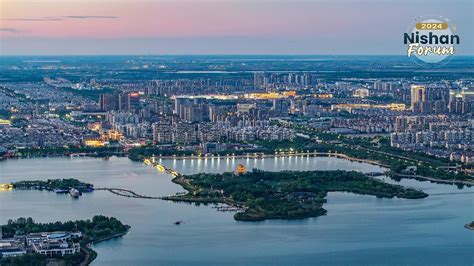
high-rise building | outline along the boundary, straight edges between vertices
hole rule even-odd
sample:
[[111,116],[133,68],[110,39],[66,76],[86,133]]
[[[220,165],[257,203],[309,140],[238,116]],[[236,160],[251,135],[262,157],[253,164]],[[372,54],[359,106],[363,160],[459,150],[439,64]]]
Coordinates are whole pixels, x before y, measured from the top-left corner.
[[127,94],[119,94],[118,97],[118,109],[121,111],[128,111],[128,105]]
[[173,142],[178,143],[184,144],[195,143],[197,142],[197,135],[196,124],[178,123],[174,125],[173,136]]
[[181,116],[180,115],[182,111],[182,107],[188,103],[189,102],[189,98],[185,97],[182,97],[178,96],[174,98],[174,108],[173,113],[177,115],[177,116]]
[[449,112],[454,113],[460,114],[473,113],[474,111],[474,89],[472,88],[466,88],[468,87],[456,90],[450,90],[449,93],[449,105],[448,103]]
[[354,89],[353,95],[354,97],[363,98],[369,97],[370,94],[368,89],[366,88],[359,88],[355,90]]
[[160,123],[156,123],[152,125],[153,135],[153,140],[159,143],[172,143],[173,139],[173,126],[169,124]]
[[382,88],[382,82],[380,80],[376,80],[374,83],[374,86],[373,86],[375,90],[381,90]]
[[101,94],[100,97],[99,101],[100,103],[100,109],[103,111],[107,111],[118,110],[118,97],[117,95],[109,94]]
[[394,128],[395,132],[405,132],[408,126],[408,122],[406,117],[402,116],[397,116],[395,120],[395,126]]
[[139,109],[140,103],[140,94],[137,92],[132,92],[127,95],[128,104],[128,111],[136,110]]
[[260,88],[264,86],[267,81],[265,78],[265,73],[263,72],[255,72],[254,75],[254,88]]
[[272,111],[277,115],[282,115],[287,116],[289,112],[290,104],[290,103],[288,99],[274,99],[273,102]]
[[410,98],[411,104],[411,108],[412,112],[417,113],[422,113],[423,111],[424,104],[426,100],[426,87],[424,86],[416,85],[412,85],[411,88],[411,100]]
[[113,110],[127,111],[125,112],[133,111],[139,109],[140,105],[140,94],[137,92],[129,92],[131,93],[119,94],[118,96],[114,96],[115,98],[116,103],[117,107]]
[[185,106],[181,113],[180,118],[187,122],[191,122],[191,123],[204,121],[207,118],[206,113],[204,106],[200,105],[187,105],[189,106]]
[[176,96],[174,99],[174,108],[173,113],[177,115],[179,118],[188,122],[196,122],[207,121],[209,117],[209,112],[206,103],[206,99],[202,97],[186,96]]

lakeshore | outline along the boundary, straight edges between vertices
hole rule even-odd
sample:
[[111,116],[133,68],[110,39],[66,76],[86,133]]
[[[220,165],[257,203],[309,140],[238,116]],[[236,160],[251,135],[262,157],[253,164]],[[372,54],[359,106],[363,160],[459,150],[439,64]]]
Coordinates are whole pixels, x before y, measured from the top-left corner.
[[[277,158],[308,157],[329,157],[338,158],[354,162],[365,163],[390,169],[390,166],[379,161],[359,158],[346,155],[346,154],[335,152],[319,152],[315,151],[313,152],[283,152],[271,154],[259,153],[249,153],[238,155],[233,154],[221,155],[192,155],[170,156],[152,156],[149,160],[154,162],[164,160],[217,160],[228,159],[232,160],[245,159],[254,159]],[[403,178],[422,180],[443,184],[474,186],[474,180],[446,179],[437,178],[413,174],[404,174],[386,170],[385,172],[390,176],[394,177]],[[88,157],[88,153],[76,154],[68,155],[72,158],[83,157]],[[113,188],[111,192],[122,196],[119,189]],[[131,195],[127,192],[127,196],[136,197]],[[150,197],[154,199],[159,197]],[[96,157],[95,155],[90,157]],[[142,198],[148,198],[147,196]]]
[[[333,157],[347,160],[353,162],[365,163],[375,165],[386,168],[390,168],[390,166],[379,161],[358,158],[346,155],[346,154],[334,152],[335,153],[323,152],[300,152],[302,153],[269,154],[257,153],[241,155],[222,155],[200,156],[195,155],[181,156],[156,156],[151,158],[154,160],[170,160],[168,159],[177,160],[209,160],[232,159],[255,159],[276,158],[299,157]],[[456,185],[457,184],[470,186],[474,186],[474,180],[444,179],[430,177],[419,175],[397,173],[390,171],[385,171],[391,176],[395,176],[405,178],[423,180],[444,184]]]
[[127,225],[126,231],[122,232],[109,236],[104,237],[100,239],[94,240],[90,242],[86,243],[82,246],[81,245],[81,249],[85,254],[84,260],[81,262],[80,266],[86,266],[90,264],[96,259],[98,255],[97,252],[92,249],[92,245],[107,241],[113,239],[121,237],[125,235],[129,232],[130,227],[128,226]]
[[196,159],[200,160],[213,159],[260,159],[269,158],[292,157],[304,156],[311,157],[333,157],[345,159],[356,162],[367,163],[387,167],[389,167],[377,161],[364,159],[353,157],[340,153],[318,152],[293,152],[291,153],[277,153],[273,154],[257,153],[249,153],[238,155],[206,155],[202,156],[194,155],[170,156],[156,156],[153,158],[160,159],[169,159],[184,160],[189,159],[191,160]]
[[[223,155],[219,154],[212,154],[170,155],[156,155],[149,157],[152,161],[159,160],[215,160],[228,159],[232,160],[245,159],[285,158],[298,157],[335,157],[355,162],[366,163],[383,167],[389,169],[388,174],[399,178],[406,178],[422,180],[438,183],[456,185],[461,185],[474,186],[474,179],[461,179],[453,178],[449,179],[418,174],[405,174],[401,173],[397,170],[389,163],[371,159],[354,157],[341,152],[324,152],[312,151],[300,152],[296,151],[278,152],[278,151],[274,153],[256,152],[248,152],[240,154],[227,154]],[[79,153],[69,153],[61,155],[72,158],[89,157],[97,157],[108,160],[110,156],[126,156],[124,152],[118,153],[102,153],[99,157],[97,152],[83,152]],[[386,152],[381,152],[371,149],[365,149],[365,150],[384,156],[389,156],[399,160],[412,161],[415,165],[421,162],[418,160],[409,158],[409,157],[391,154]],[[134,161],[142,161],[148,159],[144,157],[138,158],[132,156],[128,156],[128,158]],[[57,154],[52,157],[57,157]],[[361,148],[359,146],[356,150]]]
[[436,178],[429,177],[418,175],[410,175],[406,174],[392,173],[393,177],[394,176],[405,178],[409,178],[423,180],[429,181],[437,183],[446,184],[457,185],[461,185],[474,186],[474,179],[473,181],[469,180],[463,180],[453,179],[449,180]]
[[357,172],[339,171],[295,171],[269,172],[256,170],[249,172],[242,173],[204,174],[199,174],[188,176],[178,175],[172,181],[180,185],[189,192],[183,195],[164,197],[164,200],[204,203],[223,203],[241,210],[234,215],[234,219],[241,221],[261,221],[269,219],[300,219],[324,215],[327,211],[322,207],[326,200],[327,193],[336,191],[375,196],[379,198],[391,198],[395,197],[409,199],[421,199],[429,196],[421,191],[396,185],[391,185]]

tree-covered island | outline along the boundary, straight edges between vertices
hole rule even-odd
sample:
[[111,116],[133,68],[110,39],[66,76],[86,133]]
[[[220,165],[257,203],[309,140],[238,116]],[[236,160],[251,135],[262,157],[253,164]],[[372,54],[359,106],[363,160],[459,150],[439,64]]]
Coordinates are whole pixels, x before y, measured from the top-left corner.
[[16,189],[34,189],[39,190],[60,191],[67,191],[72,188],[76,189],[81,192],[89,192],[93,190],[93,185],[88,183],[83,182],[73,178],[68,178],[66,179],[56,179],[40,180],[24,181],[20,181],[12,183],[12,186]]
[[370,195],[382,198],[391,198],[395,197],[409,199],[425,198],[429,195],[418,190],[397,185],[389,184],[355,171],[292,171],[272,172],[255,170],[239,175],[232,173],[215,174],[203,173],[192,175],[179,175],[172,180],[184,187],[188,192],[188,194],[165,197],[166,200],[202,203],[223,203],[242,208],[234,216],[235,220],[246,221],[260,221],[268,219],[297,219],[320,216],[327,212],[323,207],[328,192],[349,192],[357,194]]

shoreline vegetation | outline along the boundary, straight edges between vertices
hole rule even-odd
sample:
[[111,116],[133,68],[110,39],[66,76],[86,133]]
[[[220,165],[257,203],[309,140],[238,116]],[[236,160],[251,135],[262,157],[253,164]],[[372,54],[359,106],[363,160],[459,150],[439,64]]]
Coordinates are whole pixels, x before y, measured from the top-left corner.
[[85,193],[93,191],[94,187],[92,184],[86,183],[73,178],[69,178],[65,179],[49,179],[44,181],[42,180],[24,181],[20,181],[11,183],[13,189],[25,189],[42,190],[53,191],[59,193],[63,193],[67,192],[72,188],[77,189],[80,193]]
[[90,157],[97,157],[120,156],[125,156],[124,147],[60,147],[56,147],[54,148],[29,148],[19,149],[14,153],[4,158],[26,158],[49,157],[66,157],[79,154]]
[[88,265],[97,257],[97,253],[91,248],[92,244],[123,236],[130,230],[130,226],[123,224],[118,218],[95,215],[92,219],[49,223],[37,223],[31,218],[19,218],[15,220],[9,220],[7,224],[2,226],[2,238],[9,238],[20,235],[24,235],[32,233],[65,231],[72,232],[78,231],[82,233],[82,238],[78,240],[81,248],[81,252],[76,254],[56,257],[52,258],[34,253],[29,253],[25,255],[16,257],[12,257],[0,259],[0,265],[4,266],[17,265],[48,265],[54,261],[53,265]]
[[[326,149],[322,149],[328,151],[305,152],[271,153],[253,152],[255,153],[228,154],[204,156],[192,155],[193,154],[170,155],[159,155],[154,157],[158,159],[171,159],[175,160],[196,159],[258,159],[269,158],[292,157],[298,156],[319,157],[335,157],[355,162],[366,163],[390,169],[387,173],[389,176],[397,180],[404,178],[428,181],[435,183],[457,185],[474,186],[474,179],[464,174],[454,174],[443,171],[438,171],[436,177],[417,174],[405,174],[401,173],[402,168],[396,161],[405,160],[405,166],[409,166],[407,158],[397,158],[389,163],[382,160],[377,160],[373,159],[356,157],[346,154],[348,150],[345,150],[346,153],[337,150],[333,151]],[[99,155],[96,153],[77,153],[78,156],[101,158],[112,156],[126,157],[126,155],[114,153],[108,154],[103,153]],[[142,155],[138,156],[129,154],[128,158],[133,161],[142,161],[146,158]],[[72,153],[66,154],[50,156],[53,157],[67,157],[72,155]],[[413,163],[424,170],[426,166],[420,165],[420,162],[416,163]],[[15,158],[37,158],[34,156],[32,157],[12,157]],[[385,158],[390,160],[390,156],[386,155]],[[47,155],[38,156],[41,157],[51,157]],[[442,176],[442,172],[447,174]]]
[[179,202],[208,203],[223,203],[240,210],[234,215],[234,219],[240,221],[261,221],[269,219],[300,219],[321,216],[327,212],[323,207],[328,192],[347,192],[364,195],[371,195],[381,198],[390,198],[419,199],[429,197],[422,191],[397,185],[388,184],[360,173],[353,171],[292,171],[272,172],[255,170],[238,175],[233,173],[213,174],[178,175],[171,181],[182,186],[188,193],[184,195],[169,196],[162,199]]
[[[255,159],[279,157],[306,156],[332,156],[347,160],[376,165],[389,169],[387,174],[395,180],[405,178],[430,181],[430,182],[464,186],[474,186],[474,178],[465,171],[467,166],[444,158],[440,158],[419,152],[409,152],[390,146],[389,139],[381,137],[371,138],[356,137],[313,131],[294,125],[283,125],[292,128],[307,135],[307,138],[300,137],[289,141],[260,141],[253,143],[256,149],[236,150],[223,152],[215,154],[199,154],[188,151],[178,150],[163,150],[153,145],[133,148],[125,151],[122,147],[106,147],[94,148],[80,147],[40,149],[25,149],[13,154],[13,158],[25,158],[39,156],[86,156],[106,158],[113,156],[126,156],[133,161],[143,161],[152,157],[159,159],[235,159],[244,158]],[[416,166],[416,172],[405,173],[405,168]]]
[[[204,154],[183,150],[178,147],[168,150],[164,150],[157,146],[151,144],[140,147],[128,149],[118,146],[94,148],[90,147],[33,148],[19,150],[9,155],[14,157],[45,156],[67,155],[72,157],[79,156],[87,156],[107,158],[111,156],[126,156],[133,161],[143,161],[152,157],[164,159],[185,159],[260,158],[300,156],[333,156],[354,161],[378,165],[389,169],[388,175],[395,179],[408,178],[428,181],[438,183],[457,185],[461,187],[465,185],[470,186],[474,185],[474,177],[469,175],[468,166],[457,162],[453,162],[446,158],[442,158],[416,151],[407,151],[390,146],[390,140],[386,137],[379,137],[369,138],[320,132],[294,123],[281,124],[277,122],[281,126],[291,128],[306,136],[287,141],[258,141],[250,143],[250,149],[226,151],[214,154]],[[416,167],[416,172],[408,173],[404,170],[410,167]]]

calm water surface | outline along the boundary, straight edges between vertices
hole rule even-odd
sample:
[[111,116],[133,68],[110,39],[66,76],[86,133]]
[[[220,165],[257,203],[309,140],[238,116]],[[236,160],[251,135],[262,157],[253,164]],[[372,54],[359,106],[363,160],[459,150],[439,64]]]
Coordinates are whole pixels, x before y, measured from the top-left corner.
[[[329,212],[325,216],[295,221],[277,220],[254,223],[233,221],[232,214],[219,212],[209,206],[199,206],[155,200],[122,198],[105,191],[98,191],[85,195],[78,200],[73,200],[69,196],[37,191],[16,191],[0,192],[0,222],[4,223],[11,218],[30,216],[41,222],[76,219],[86,219],[98,214],[114,216],[133,227],[125,237],[98,244],[94,247],[99,255],[93,265],[320,265],[474,265],[474,232],[466,230],[462,225],[474,219],[474,194],[435,195],[441,193],[474,192],[473,188],[458,189],[457,187],[403,179],[401,184],[422,189],[433,195],[425,199],[416,200],[394,199],[383,199],[346,193],[330,193],[325,207]],[[71,177],[92,183],[97,187],[124,187],[146,195],[163,196],[184,190],[170,181],[170,176],[145,165],[122,158],[112,158],[108,161],[90,158],[43,158],[39,159],[11,160],[0,162],[0,183],[24,180]],[[204,172],[218,172],[231,171],[241,162],[247,167],[275,171],[287,169],[296,170],[329,170],[340,169],[367,172],[384,170],[376,166],[351,162],[335,158],[293,158],[197,160],[162,160],[163,164],[185,174]],[[177,226],[173,224],[177,220],[186,221],[183,225]],[[397,182],[384,178],[388,182]]]

